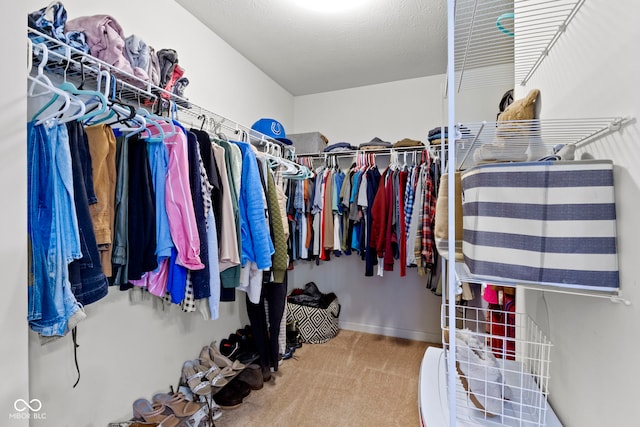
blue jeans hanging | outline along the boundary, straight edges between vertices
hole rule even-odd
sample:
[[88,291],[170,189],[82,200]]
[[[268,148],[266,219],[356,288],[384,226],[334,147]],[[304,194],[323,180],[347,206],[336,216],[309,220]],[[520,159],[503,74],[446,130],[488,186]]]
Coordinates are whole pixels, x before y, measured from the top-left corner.
[[32,329],[44,336],[63,335],[67,332],[67,320],[79,310],[79,305],[71,290],[68,272],[68,263],[82,256],[76,214],[73,201],[73,181],[67,129],[64,125],[50,122],[38,126],[31,121],[28,125],[28,233],[31,246],[31,260],[28,291],[28,319]]

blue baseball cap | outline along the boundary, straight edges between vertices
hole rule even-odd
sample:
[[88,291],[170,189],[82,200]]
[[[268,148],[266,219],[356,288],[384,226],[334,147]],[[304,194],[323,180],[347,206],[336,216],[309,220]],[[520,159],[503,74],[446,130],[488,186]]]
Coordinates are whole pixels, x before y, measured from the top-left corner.
[[292,141],[286,137],[285,130],[281,123],[274,119],[268,118],[261,118],[252,125],[251,129],[263,134],[268,137],[281,142],[287,145],[293,145]]

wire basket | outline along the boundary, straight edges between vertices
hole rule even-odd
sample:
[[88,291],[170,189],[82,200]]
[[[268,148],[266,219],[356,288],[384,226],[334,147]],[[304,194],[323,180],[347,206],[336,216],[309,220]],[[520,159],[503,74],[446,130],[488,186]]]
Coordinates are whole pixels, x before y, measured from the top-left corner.
[[[456,406],[458,419],[477,424],[502,425],[522,427],[538,427],[545,426],[547,406],[551,343],[531,317],[523,313],[474,307],[455,306],[456,316],[456,357],[457,377]],[[446,358],[448,357],[450,344],[447,306],[443,306],[442,314],[443,340]]]

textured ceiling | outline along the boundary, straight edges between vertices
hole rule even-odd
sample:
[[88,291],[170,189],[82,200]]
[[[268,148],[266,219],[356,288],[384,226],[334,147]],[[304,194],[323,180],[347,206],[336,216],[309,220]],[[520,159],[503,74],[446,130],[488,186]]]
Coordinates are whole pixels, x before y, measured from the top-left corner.
[[444,73],[446,69],[446,0],[361,0],[359,5],[342,12],[318,12],[302,6],[295,0],[175,0],[181,5],[293,95],[302,95]]

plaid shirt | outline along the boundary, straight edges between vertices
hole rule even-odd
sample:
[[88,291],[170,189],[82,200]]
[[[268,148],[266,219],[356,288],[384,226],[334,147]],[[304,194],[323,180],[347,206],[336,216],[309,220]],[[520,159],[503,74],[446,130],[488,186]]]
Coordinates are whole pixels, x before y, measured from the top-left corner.
[[435,211],[436,197],[434,193],[434,186],[433,177],[430,171],[431,160],[429,160],[426,169],[424,188],[424,196],[422,222],[421,233],[421,253],[424,257],[427,266],[433,265],[435,261],[434,252],[434,241],[432,225],[435,217]]
[[415,199],[415,193],[417,181],[416,178],[418,174],[416,172],[417,169],[414,165],[409,172],[408,176],[405,191],[404,204],[405,228],[405,232],[408,236],[413,212],[413,208]]

